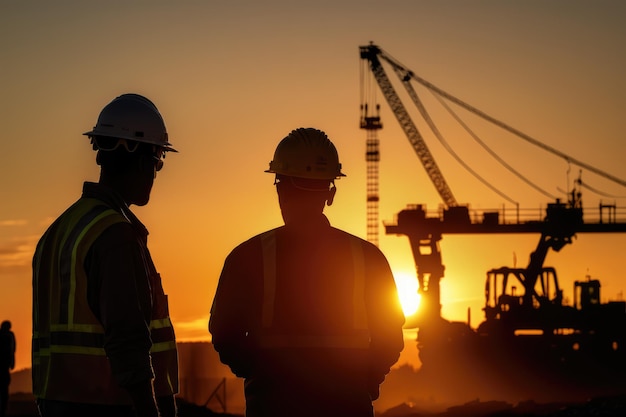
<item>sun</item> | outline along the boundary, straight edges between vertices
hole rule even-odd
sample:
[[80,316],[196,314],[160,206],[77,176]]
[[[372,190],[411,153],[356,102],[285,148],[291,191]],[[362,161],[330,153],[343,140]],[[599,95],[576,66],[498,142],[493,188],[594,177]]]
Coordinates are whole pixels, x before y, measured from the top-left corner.
[[420,296],[418,293],[418,282],[415,276],[409,273],[403,272],[396,272],[394,275],[399,297],[405,316],[410,316],[416,313],[419,307],[420,301]]

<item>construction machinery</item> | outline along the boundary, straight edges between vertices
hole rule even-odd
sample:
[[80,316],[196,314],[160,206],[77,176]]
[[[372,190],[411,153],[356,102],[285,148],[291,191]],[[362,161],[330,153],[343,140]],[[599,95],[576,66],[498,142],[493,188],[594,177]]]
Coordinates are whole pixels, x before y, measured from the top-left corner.
[[[471,391],[479,386],[475,377],[490,382],[485,385],[493,391],[495,386],[524,395],[535,389],[534,398],[551,383],[558,381],[564,393],[575,393],[577,388],[600,389],[610,386],[623,388],[626,375],[626,303],[621,301],[600,302],[600,280],[590,279],[574,282],[575,305],[565,305],[555,268],[543,266],[549,250],[557,252],[570,243],[578,233],[626,233],[626,222],[621,222],[617,206],[600,204],[592,220],[584,220],[580,188],[583,184],[580,176],[566,202],[556,199],[548,205],[543,216],[531,219],[520,218],[518,208],[512,217],[503,210],[475,212],[466,205],[458,204],[433,157],[386,74],[382,61],[390,65],[435,136],[442,137],[410,83],[415,80],[441,97],[445,98],[527,141],[594,173],[624,186],[626,182],[548,146],[489,116],[422,79],[373,44],[360,47],[360,57],[369,64],[370,69],[389,105],[418,156],[443,202],[435,215],[428,214],[425,205],[411,205],[397,214],[394,221],[385,224],[386,234],[404,235],[408,237],[415,263],[421,298],[420,311],[409,319],[407,327],[418,328],[417,342],[426,386],[434,387],[440,380],[442,389],[449,391],[456,389],[450,379],[441,379],[443,375],[452,375],[459,391]],[[484,321],[475,329],[468,323],[448,321],[441,316],[440,283],[445,271],[439,246],[443,234],[529,234],[540,234],[539,241],[525,268],[500,267],[488,271],[485,283]],[[527,379],[510,376],[527,374]]]
[[436,352],[444,352],[442,344],[457,343],[457,337],[450,334],[450,323],[441,317],[439,282],[445,271],[439,244],[443,234],[539,234],[540,238],[525,268],[500,267],[488,271],[485,283],[484,321],[474,331],[469,324],[454,323],[453,327],[466,336],[501,341],[509,337],[532,339],[554,350],[577,350],[594,339],[593,343],[626,353],[626,308],[623,301],[601,304],[599,296],[600,282],[596,280],[575,282],[575,306],[563,305],[563,293],[554,268],[543,266],[549,250],[557,252],[572,242],[576,233],[626,233],[626,223],[618,222],[613,213],[615,206],[601,206],[598,213],[610,208],[610,216],[601,216],[590,222],[584,222],[580,193],[572,193],[576,198],[565,203],[560,201],[548,204],[544,219],[501,222],[499,212],[483,212],[481,217],[464,206],[448,208],[433,216],[428,215],[422,205],[409,206],[398,214],[395,222],[386,224],[387,234],[407,235],[413,252],[423,304],[419,313],[407,326],[419,329],[418,343],[422,362],[426,364],[430,347]]

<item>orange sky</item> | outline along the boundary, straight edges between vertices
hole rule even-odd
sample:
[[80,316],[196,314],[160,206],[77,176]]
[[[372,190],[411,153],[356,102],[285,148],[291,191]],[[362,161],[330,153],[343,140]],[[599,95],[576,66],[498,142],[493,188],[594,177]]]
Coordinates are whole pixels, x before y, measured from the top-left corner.
[[[625,154],[626,50],[626,2],[558,0],[548,2],[454,1],[262,1],[258,2],[154,1],[120,2],[0,2],[0,122],[3,148],[0,157],[0,319],[12,319],[18,340],[17,368],[30,366],[30,261],[38,238],[54,218],[79,196],[83,180],[97,180],[95,157],[82,133],[92,128],[102,107],[118,94],[135,91],[152,99],[162,112],[173,144],[181,153],[169,156],[157,179],[150,204],[135,211],[150,230],[150,247],[171,299],[171,312],[180,340],[207,339],[208,313],[224,257],[236,244],[281,222],[271,176],[263,173],[279,140],[295,127],[310,126],[325,130],[337,146],[347,177],[339,181],[336,203],[326,211],[333,225],[365,237],[365,132],[359,129],[359,47],[372,40],[420,76],[487,113],[557,149],[621,178],[626,178]],[[483,280],[487,269],[512,264],[515,253],[518,266],[525,265],[538,237],[524,236],[444,236],[441,246],[447,275],[442,282],[443,314],[450,319],[465,320],[470,306],[474,326],[481,320]],[[422,203],[435,210],[441,201],[381,95],[380,219],[388,221],[409,203]],[[574,280],[589,274],[602,279],[604,297],[618,297],[624,287],[620,262],[626,236],[579,236],[575,244],[548,256],[547,263],[558,268],[567,298]],[[503,133],[483,127],[490,144],[515,167],[555,195],[570,187],[579,170],[563,161]],[[440,127],[458,155],[525,208],[543,208],[547,198],[507,175],[450,125]],[[501,207],[505,201],[469,176],[431,136],[424,137],[458,201],[480,209]],[[407,238],[381,235],[381,245],[395,272],[415,274]],[[609,194],[626,195],[622,188],[585,172],[582,179]],[[584,206],[597,206],[600,197],[587,192]]]

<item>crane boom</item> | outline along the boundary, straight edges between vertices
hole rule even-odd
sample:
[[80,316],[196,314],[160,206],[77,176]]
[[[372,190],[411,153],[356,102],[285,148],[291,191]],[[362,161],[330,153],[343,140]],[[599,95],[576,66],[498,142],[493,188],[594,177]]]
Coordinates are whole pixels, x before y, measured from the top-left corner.
[[380,62],[379,55],[389,61],[384,55],[380,48],[375,45],[371,44],[369,46],[360,46],[360,56],[369,62],[371,70],[384,96],[420,160],[436,189],[443,201],[448,206],[457,206],[457,202],[442,173],[437,165],[424,140],[411,118],[396,92]]

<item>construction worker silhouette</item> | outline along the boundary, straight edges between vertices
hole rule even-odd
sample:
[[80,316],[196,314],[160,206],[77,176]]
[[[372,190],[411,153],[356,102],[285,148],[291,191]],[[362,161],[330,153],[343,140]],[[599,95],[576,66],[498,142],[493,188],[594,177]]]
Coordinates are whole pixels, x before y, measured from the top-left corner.
[[147,246],[148,230],[131,211],[129,205],[143,206],[148,203],[153,183],[167,153],[173,152],[161,114],[151,101],[141,95],[125,94],[116,98],[103,108],[93,129],[83,134],[89,137],[101,169],[98,183],[84,182],[82,196],[49,227],[38,243],[33,261],[33,310],[32,369],[33,391],[42,417],[101,416],[173,417],[177,414],[174,396],[178,389],[178,362],[174,330],[169,317],[167,297]]
[[16,342],[14,334],[11,330],[11,322],[5,319],[0,326],[0,417],[4,417],[6,414],[9,396],[9,387],[11,379],[10,371],[14,369],[15,365],[15,358]]
[[372,401],[378,398],[380,384],[398,358],[403,346],[402,327],[404,320],[391,270],[385,257],[375,245],[331,226],[323,212],[325,205],[332,205],[336,193],[335,180],[343,176],[336,149],[324,132],[311,128],[300,128],[293,131],[279,143],[267,172],[273,173],[284,225],[256,236],[236,247],[226,258],[212,306],[209,327],[213,344],[221,359],[236,375],[245,379],[246,417],[269,416],[333,416],[370,417],[374,414]]

